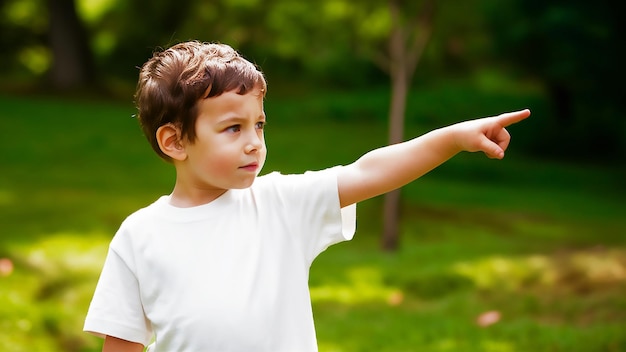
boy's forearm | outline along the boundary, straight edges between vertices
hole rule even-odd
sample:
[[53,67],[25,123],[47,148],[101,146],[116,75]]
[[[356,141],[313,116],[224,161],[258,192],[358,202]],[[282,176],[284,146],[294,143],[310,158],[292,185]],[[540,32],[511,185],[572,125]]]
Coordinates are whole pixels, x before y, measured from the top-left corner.
[[340,179],[340,189],[344,187],[340,195],[342,206],[350,204],[382,194],[401,187],[422,176],[443,163],[461,151],[455,140],[454,134],[456,129],[454,125],[432,131],[421,136],[405,142],[376,149],[364,155],[352,164],[346,167],[345,182]]
[[357,168],[373,182],[380,184],[384,188],[382,193],[398,188],[420,177],[443,163],[461,151],[454,141],[454,126],[451,126],[435,130],[421,136],[408,141],[380,148],[366,154],[356,161]]

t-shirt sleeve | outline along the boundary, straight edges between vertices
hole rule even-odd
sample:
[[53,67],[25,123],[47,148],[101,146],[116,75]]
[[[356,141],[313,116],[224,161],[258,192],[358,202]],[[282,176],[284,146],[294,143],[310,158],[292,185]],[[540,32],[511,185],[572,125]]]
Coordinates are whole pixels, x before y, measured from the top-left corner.
[[84,331],[103,337],[107,335],[130,341],[147,345],[152,337],[152,330],[149,322],[145,317],[139,291],[139,286],[136,277],[125,261],[114,249],[110,248],[87,315],[84,326]]
[[275,181],[278,185],[280,199],[286,215],[293,227],[293,234],[299,236],[307,259],[311,263],[317,256],[331,245],[344,241],[351,240],[355,232],[356,226],[356,203],[341,209],[339,198],[337,178],[337,172],[341,166],[319,171],[311,171],[298,175],[283,175],[277,176]]

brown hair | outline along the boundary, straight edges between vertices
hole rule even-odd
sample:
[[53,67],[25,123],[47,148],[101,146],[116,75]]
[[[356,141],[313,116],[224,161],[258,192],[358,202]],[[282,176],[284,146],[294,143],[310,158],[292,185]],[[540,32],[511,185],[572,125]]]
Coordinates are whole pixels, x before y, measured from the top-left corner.
[[196,138],[195,123],[197,116],[196,103],[201,99],[218,96],[225,92],[235,90],[239,94],[243,95],[256,88],[260,88],[265,95],[267,83],[259,68],[241,56],[227,44],[203,43],[196,41],[190,41],[175,45],[163,51],[157,52],[141,68],[135,97],[140,125],[149,142],[158,155],[168,161],[172,160],[160,148],[156,139],[156,130],[166,124],[171,123],[181,128],[181,137],[186,137],[191,143]]

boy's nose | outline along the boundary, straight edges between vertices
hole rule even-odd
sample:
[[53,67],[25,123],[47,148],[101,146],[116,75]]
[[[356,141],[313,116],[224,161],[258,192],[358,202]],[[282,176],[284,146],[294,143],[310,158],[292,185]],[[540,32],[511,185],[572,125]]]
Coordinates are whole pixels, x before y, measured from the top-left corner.
[[245,152],[247,153],[251,153],[257,151],[262,148],[263,144],[263,142],[262,137],[257,134],[258,133],[253,133],[248,140],[245,148]]

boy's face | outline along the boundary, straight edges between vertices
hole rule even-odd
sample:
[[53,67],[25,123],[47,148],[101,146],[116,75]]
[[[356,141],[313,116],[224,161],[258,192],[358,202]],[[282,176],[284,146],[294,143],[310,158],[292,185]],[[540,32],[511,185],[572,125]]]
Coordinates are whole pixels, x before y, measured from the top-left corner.
[[184,177],[196,187],[205,190],[221,190],[246,188],[251,186],[264,164],[266,156],[266,149],[264,135],[265,114],[263,110],[263,95],[260,89],[255,89],[244,95],[239,95],[234,91],[226,92],[218,96],[199,100],[198,105],[198,116],[195,127],[196,131],[196,138],[193,143],[185,142],[185,149],[186,155]]

